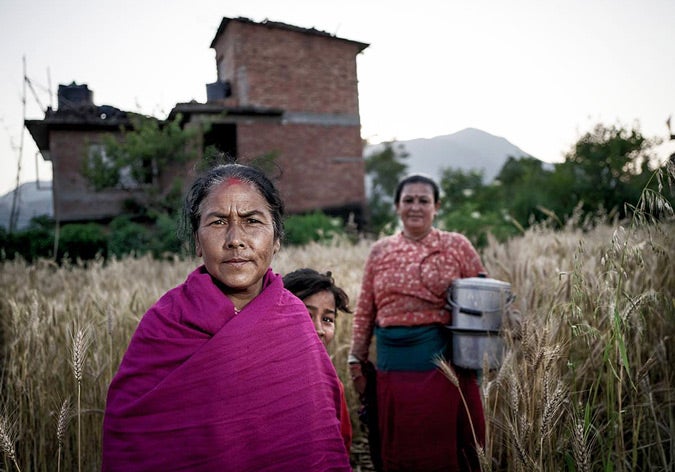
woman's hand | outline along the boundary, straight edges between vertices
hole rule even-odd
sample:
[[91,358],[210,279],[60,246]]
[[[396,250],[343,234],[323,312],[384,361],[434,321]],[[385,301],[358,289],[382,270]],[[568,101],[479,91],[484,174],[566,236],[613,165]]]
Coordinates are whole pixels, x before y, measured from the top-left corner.
[[365,393],[366,385],[366,377],[363,375],[361,365],[360,363],[350,363],[349,368],[352,382],[355,389],[360,397]]

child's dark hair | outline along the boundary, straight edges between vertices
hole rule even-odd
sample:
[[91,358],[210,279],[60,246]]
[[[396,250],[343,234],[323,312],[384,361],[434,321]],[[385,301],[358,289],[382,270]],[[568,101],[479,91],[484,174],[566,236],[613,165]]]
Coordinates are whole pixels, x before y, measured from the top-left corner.
[[348,313],[353,313],[349,307],[349,298],[345,291],[339,287],[335,285],[334,280],[330,271],[323,274],[311,268],[302,268],[289,273],[283,277],[284,286],[297,297],[302,300],[317,293],[324,291],[329,291],[334,295],[336,310]]

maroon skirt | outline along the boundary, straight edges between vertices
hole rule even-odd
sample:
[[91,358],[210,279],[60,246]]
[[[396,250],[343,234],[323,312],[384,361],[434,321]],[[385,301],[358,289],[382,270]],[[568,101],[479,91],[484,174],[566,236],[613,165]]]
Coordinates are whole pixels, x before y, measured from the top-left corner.
[[453,366],[459,380],[460,390],[433,364],[433,358],[443,351],[443,331],[432,327],[377,329],[378,340],[377,403],[381,456],[384,471],[465,471],[480,470],[475,445],[485,446],[485,422],[480,390],[475,372]]

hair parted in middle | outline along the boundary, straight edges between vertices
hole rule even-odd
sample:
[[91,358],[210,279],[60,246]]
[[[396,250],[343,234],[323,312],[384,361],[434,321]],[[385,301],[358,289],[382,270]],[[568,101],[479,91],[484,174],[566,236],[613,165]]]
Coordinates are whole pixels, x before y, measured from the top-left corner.
[[275,239],[282,241],[284,234],[283,220],[284,212],[284,204],[279,192],[275,185],[265,174],[262,170],[252,166],[234,163],[219,164],[207,169],[197,177],[188,191],[185,195],[179,232],[181,239],[190,243],[190,247],[194,249],[194,236],[198,230],[201,217],[201,204],[215,187],[229,179],[237,179],[254,185],[266,202],[272,217]]
[[353,313],[349,307],[349,298],[345,291],[336,285],[330,271],[324,274],[310,268],[302,268],[291,272],[283,277],[283,282],[286,289],[302,300],[317,293],[324,291],[329,291],[334,295],[336,310],[348,313]]

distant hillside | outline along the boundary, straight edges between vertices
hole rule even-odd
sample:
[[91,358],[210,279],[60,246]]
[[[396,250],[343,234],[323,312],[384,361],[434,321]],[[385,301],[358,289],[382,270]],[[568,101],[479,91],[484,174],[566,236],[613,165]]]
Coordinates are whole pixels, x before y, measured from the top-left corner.
[[[31,218],[37,216],[46,215],[51,217],[53,214],[52,201],[51,182],[40,182],[40,188],[38,188],[38,183],[34,181],[21,184],[19,187],[19,198],[18,202],[19,212],[19,216],[17,222],[17,229],[21,229],[27,226]],[[0,197],[0,225],[8,230],[9,226],[14,191],[11,191]]]
[[[529,154],[502,137],[496,136],[475,128],[468,128],[452,134],[426,139],[417,139],[395,142],[403,145],[409,156],[405,161],[408,166],[408,173],[427,173],[439,181],[442,173],[442,169],[448,168],[461,169],[467,171],[472,169],[483,170],[484,182],[491,182],[500,171],[509,156],[520,158]],[[364,154],[367,156],[382,149],[382,144],[366,146]]]

